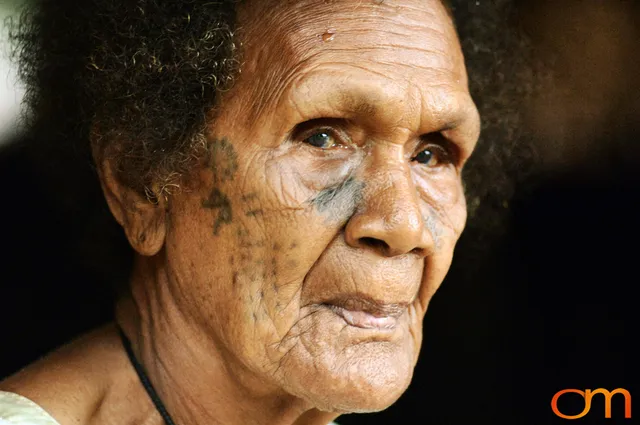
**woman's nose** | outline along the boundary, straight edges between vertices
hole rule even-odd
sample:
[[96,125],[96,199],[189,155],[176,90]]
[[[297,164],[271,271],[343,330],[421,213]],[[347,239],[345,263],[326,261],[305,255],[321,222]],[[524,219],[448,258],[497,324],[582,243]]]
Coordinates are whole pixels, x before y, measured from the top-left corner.
[[350,246],[374,250],[386,257],[391,257],[411,253],[424,257],[428,255],[432,250],[434,242],[432,236],[426,228],[420,207],[420,203],[415,186],[407,170],[398,169],[391,172],[380,173],[375,177],[367,181],[360,207],[347,224],[345,230],[346,241]]

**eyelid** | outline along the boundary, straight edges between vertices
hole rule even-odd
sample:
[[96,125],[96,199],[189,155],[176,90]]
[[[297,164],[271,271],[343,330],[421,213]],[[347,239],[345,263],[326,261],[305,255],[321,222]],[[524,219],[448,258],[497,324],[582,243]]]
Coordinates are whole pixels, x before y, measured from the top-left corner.
[[439,133],[431,133],[421,136],[421,142],[419,143],[415,152],[412,156],[412,159],[416,157],[418,153],[419,153],[430,147],[434,147],[446,156],[447,163],[452,164],[459,168],[460,164],[460,149],[458,145],[447,138],[442,133],[438,132]]

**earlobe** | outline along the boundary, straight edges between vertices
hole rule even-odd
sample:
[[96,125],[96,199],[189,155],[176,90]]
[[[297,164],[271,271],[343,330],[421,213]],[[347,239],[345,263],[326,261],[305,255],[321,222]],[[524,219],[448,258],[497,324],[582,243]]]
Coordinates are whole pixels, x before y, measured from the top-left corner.
[[130,244],[139,254],[146,256],[152,256],[158,253],[164,244],[166,233],[166,200],[162,197],[158,197],[158,202],[152,202],[145,196],[120,182],[114,174],[112,165],[110,160],[106,159],[98,163],[97,169],[101,186],[110,210],[116,220],[123,228]]

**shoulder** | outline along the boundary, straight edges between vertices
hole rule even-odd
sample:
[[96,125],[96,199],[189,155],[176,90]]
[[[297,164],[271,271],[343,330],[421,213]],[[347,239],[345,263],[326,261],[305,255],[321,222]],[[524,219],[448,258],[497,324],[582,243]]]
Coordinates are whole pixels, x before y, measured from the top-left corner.
[[15,393],[6,392],[0,391],[0,425],[60,425],[44,409],[32,401]]
[[[83,423],[95,413],[95,409],[104,394],[104,384],[108,379],[118,380],[119,364],[126,364],[123,353],[119,356],[124,360],[114,360],[117,349],[116,341],[109,336],[111,332],[107,332],[105,327],[96,331],[86,334],[35,362],[0,382],[0,425],[7,425],[8,409],[13,412],[17,409],[30,409],[39,408],[64,423]],[[40,425],[40,422],[15,422],[14,416],[8,425]],[[43,423],[49,425],[49,421]]]

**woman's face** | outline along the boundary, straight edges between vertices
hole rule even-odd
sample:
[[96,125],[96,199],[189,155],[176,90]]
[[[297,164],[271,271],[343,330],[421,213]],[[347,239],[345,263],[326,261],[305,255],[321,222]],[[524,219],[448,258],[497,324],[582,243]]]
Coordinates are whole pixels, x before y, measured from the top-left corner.
[[455,244],[465,225],[466,213],[460,169],[474,147],[479,131],[479,117],[469,94],[462,54],[451,20],[439,0],[331,1],[273,2],[240,10],[244,61],[238,82],[225,96],[209,129],[210,155],[192,178],[193,184],[170,199],[163,251],[172,292],[183,312],[216,343],[231,369],[240,368],[323,410],[346,412],[378,411],[392,404],[408,386],[421,344],[423,317],[431,298],[449,269]]

